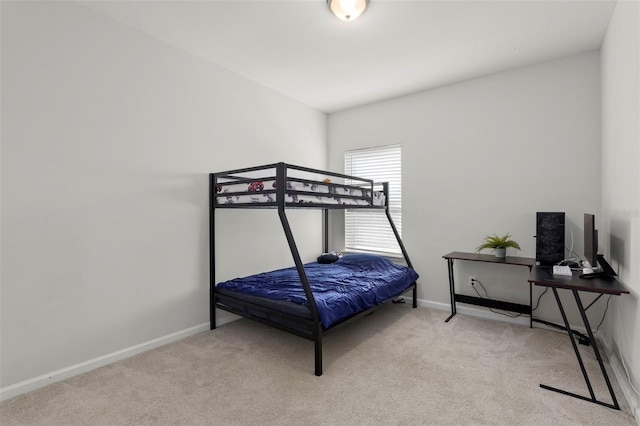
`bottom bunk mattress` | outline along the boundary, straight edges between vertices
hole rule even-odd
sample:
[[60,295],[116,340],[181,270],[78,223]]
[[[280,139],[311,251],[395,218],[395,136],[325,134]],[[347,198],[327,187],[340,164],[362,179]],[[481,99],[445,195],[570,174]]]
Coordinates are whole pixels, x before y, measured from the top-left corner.
[[[344,256],[333,263],[327,264],[314,262],[305,264],[304,268],[315,300],[322,326],[327,329],[333,324],[356,313],[386,301],[404,292],[417,280],[418,275],[412,268],[396,264],[384,257],[367,254],[353,254]],[[226,295],[237,294],[239,299],[256,302],[262,299],[265,302],[260,304],[274,310],[288,313],[305,318],[310,318],[307,300],[296,268],[292,267],[222,282],[216,287],[216,291]]]

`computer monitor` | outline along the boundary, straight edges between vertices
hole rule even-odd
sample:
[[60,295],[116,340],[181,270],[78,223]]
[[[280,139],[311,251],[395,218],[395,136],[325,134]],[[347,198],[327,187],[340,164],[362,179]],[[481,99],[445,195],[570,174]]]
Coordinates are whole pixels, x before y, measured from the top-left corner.
[[595,217],[593,214],[585,213],[584,216],[584,255],[585,259],[591,266],[595,270],[598,266],[598,259],[597,255],[598,247],[598,232],[595,228]]
[[595,227],[595,215],[584,213],[584,255],[585,259],[590,265],[593,272],[583,274],[581,277],[592,278],[596,277],[606,279],[608,279],[618,275],[605,259],[603,255],[597,254],[598,248],[598,231]]

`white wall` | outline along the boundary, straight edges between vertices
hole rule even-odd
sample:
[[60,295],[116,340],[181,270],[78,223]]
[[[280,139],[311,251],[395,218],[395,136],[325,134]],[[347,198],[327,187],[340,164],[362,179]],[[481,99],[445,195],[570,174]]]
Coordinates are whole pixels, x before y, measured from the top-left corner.
[[[403,160],[403,239],[414,266],[420,275],[419,298],[447,307],[449,303],[447,268],[442,256],[451,251],[474,251],[486,234],[510,232],[523,248],[517,255],[535,258],[535,216],[537,211],[566,211],[567,245],[571,242],[571,230],[575,238],[574,252],[582,253],[583,212],[597,213],[600,208],[600,79],[598,51],[505,72],[329,115],[329,167],[337,171],[343,168],[345,150],[391,144],[401,144]],[[469,275],[476,275],[494,298],[528,304],[528,268],[514,266],[502,267],[466,262],[455,262],[459,292],[474,295],[466,283]],[[560,320],[553,296],[549,292],[542,299],[536,315],[549,320]],[[341,226],[335,226],[332,234],[335,249],[343,246]],[[600,319],[604,307],[600,304],[590,309],[590,316]],[[573,308],[570,313],[572,319],[579,318]]]
[[[105,18],[77,4],[65,2],[2,2],[2,149],[1,388],[208,322],[208,172],[281,161],[321,168],[326,166],[326,116],[254,83]],[[228,251],[220,251],[217,264],[220,279],[293,264],[275,211],[220,212],[219,242],[227,242]],[[321,249],[321,219],[318,212],[299,212],[290,218],[304,260],[311,260]],[[317,220],[317,227],[307,225]]]
[[[602,246],[613,267],[619,272],[619,279],[631,291],[630,295],[616,298],[608,316],[606,339],[616,357],[625,363],[635,388],[640,390],[640,262],[640,157],[640,7],[638,2],[617,1],[601,51],[602,73],[602,205],[601,216],[603,220]],[[640,422],[640,400],[638,394],[630,390],[625,394],[637,418]]]

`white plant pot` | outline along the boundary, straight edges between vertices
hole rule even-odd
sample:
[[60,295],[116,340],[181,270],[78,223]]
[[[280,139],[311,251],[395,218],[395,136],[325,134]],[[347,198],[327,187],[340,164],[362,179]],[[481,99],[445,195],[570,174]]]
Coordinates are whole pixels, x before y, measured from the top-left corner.
[[495,257],[500,258],[505,258],[506,256],[506,248],[496,248],[495,251]]

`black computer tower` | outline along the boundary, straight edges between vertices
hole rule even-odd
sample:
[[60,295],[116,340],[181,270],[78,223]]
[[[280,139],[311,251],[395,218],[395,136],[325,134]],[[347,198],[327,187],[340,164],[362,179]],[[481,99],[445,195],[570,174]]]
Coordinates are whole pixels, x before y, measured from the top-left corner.
[[565,258],[565,212],[537,212],[536,217],[536,264],[544,266],[550,266],[556,264]]

